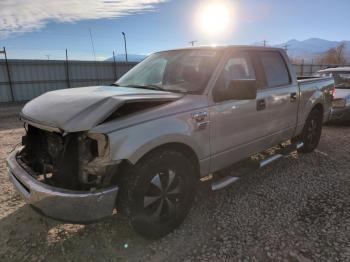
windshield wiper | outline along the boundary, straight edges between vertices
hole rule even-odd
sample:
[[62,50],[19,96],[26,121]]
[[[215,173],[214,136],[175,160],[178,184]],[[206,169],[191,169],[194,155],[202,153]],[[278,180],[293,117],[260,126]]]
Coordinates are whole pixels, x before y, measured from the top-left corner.
[[157,85],[151,84],[147,85],[127,85],[124,87],[129,87],[140,88],[154,90],[166,91],[165,89]]
[[[134,84],[136,85],[126,85],[125,87],[142,88],[144,89],[157,90],[169,92],[180,93],[195,93],[195,91],[182,91],[178,89],[165,89],[157,85],[152,84],[146,85],[138,85]],[[112,86],[121,86],[121,85],[117,83],[113,83]]]

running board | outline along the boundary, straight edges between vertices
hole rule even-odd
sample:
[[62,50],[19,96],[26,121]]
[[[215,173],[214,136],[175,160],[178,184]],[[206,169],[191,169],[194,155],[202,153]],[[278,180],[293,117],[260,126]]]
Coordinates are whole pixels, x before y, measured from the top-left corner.
[[239,177],[228,176],[216,181],[214,181],[211,185],[211,189],[214,191],[222,189],[232,184],[238,180],[239,180]]
[[[271,156],[265,159],[261,160],[258,166],[260,168],[261,168],[287,155],[296,150],[301,148],[304,144],[301,142],[297,144],[293,144],[279,150],[278,153]],[[211,184],[211,189],[214,191],[222,189],[234,183],[240,179],[240,177],[231,176],[227,176],[215,181]]]
[[299,142],[301,143],[293,144],[292,144],[284,148],[277,150],[275,154],[270,157],[267,158],[260,161],[260,168],[265,166],[285,156],[290,154],[292,152],[303,147],[304,146],[303,142]]

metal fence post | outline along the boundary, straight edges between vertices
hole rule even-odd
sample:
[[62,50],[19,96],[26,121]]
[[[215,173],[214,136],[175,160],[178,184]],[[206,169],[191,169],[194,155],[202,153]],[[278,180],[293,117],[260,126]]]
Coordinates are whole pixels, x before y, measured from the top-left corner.
[[116,82],[117,80],[117,68],[115,56],[115,52],[113,50],[113,54],[114,68],[114,74],[115,78],[114,76]]
[[0,53],[3,53],[5,57],[5,61],[7,73],[9,86],[10,87],[11,101],[14,102],[15,102],[14,94],[13,89],[13,85],[12,81],[11,76],[9,65],[7,57],[6,49],[7,48],[3,47],[3,51],[0,51]]
[[304,76],[304,59],[302,59],[301,70],[301,76]]
[[310,76],[313,75],[313,59],[312,59],[310,67]]
[[66,58],[66,75],[67,87],[70,88],[71,88],[70,82],[69,69],[68,53],[67,49],[65,50]]

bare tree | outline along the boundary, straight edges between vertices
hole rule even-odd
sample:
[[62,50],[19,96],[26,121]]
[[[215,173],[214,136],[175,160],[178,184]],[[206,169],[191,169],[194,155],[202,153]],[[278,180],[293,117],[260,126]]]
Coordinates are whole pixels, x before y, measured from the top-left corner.
[[345,52],[346,44],[347,43],[343,42],[337,47],[336,46],[336,51],[338,64],[344,64],[346,63]]
[[318,63],[323,64],[334,64],[338,65],[345,64],[346,62],[345,54],[346,44],[345,42],[341,42],[337,47],[328,49],[327,51],[320,55],[317,59]]

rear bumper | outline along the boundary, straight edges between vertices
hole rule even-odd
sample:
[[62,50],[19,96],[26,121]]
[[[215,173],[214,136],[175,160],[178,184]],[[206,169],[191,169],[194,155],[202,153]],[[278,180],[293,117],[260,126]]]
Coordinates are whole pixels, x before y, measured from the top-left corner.
[[349,121],[350,119],[350,107],[345,107],[343,108],[332,108],[331,114],[330,121]]
[[7,161],[8,176],[10,180],[28,204],[32,205],[39,212],[47,216],[55,219],[77,223],[85,223],[92,222],[111,215],[115,206],[118,190],[118,186],[92,191],[77,191],[64,189],[51,186],[38,181],[33,177],[18,163],[16,155],[18,151],[14,151],[8,156]]

